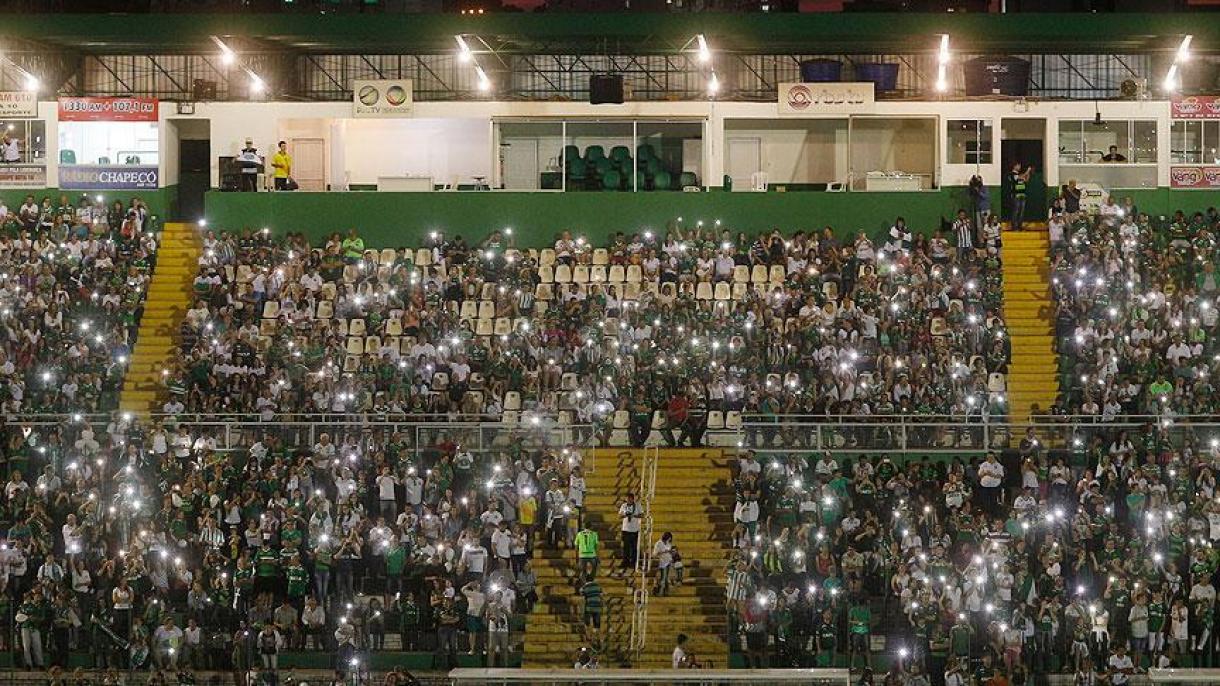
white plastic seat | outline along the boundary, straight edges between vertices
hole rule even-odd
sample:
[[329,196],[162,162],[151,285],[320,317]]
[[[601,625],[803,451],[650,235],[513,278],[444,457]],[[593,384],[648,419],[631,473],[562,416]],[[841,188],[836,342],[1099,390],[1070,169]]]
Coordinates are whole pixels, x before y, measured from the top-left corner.
[[495,305],[493,301],[489,300],[484,300],[479,302],[478,311],[478,318],[483,319],[494,319],[496,315],[495,312]]
[[609,264],[609,254],[607,249],[603,248],[595,248],[592,254],[592,265],[605,265]]
[[560,264],[555,267],[554,274],[554,281],[557,283],[569,283],[573,281],[572,268],[565,264]]
[[447,373],[441,372],[437,372],[433,374],[431,384],[431,390],[438,391],[447,389],[449,385],[449,377]]
[[356,265],[351,265],[349,264],[344,267],[342,274],[343,281],[347,284],[354,284],[360,276],[360,271]]
[[753,283],[760,284],[768,282],[768,268],[764,265],[755,265],[752,270],[750,279]]
[[651,420],[651,428],[655,430],[660,430],[665,428],[667,424],[665,413],[659,410],[653,412]]
[[395,317],[386,321],[385,326],[385,335],[396,337],[402,335],[402,323],[400,319]]
[[605,266],[595,265],[589,271],[589,281],[592,283],[606,283],[607,279],[607,271]]
[[750,270],[748,266],[744,265],[736,265],[733,270],[733,281],[736,283],[746,283],[750,281]]
[[489,336],[493,334],[494,326],[494,321],[491,319],[478,319],[476,322],[475,329],[476,335],[483,336]]
[[745,300],[749,290],[749,283],[734,282],[732,286],[732,299],[738,301]]
[[423,267],[427,267],[432,265],[432,253],[431,249],[425,248],[420,248],[415,251],[414,263],[418,266]]
[[333,315],[333,302],[329,301],[323,300],[318,302],[315,314],[315,318],[320,319],[330,319]]
[[572,270],[572,276],[571,281],[578,283],[588,283],[590,280],[590,274],[589,267],[585,265],[576,265]]
[[482,285],[480,296],[482,300],[494,300],[497,294],[496,289],[498,284],[489,282]]
[[359,318],[349,320],[348,334],[352,336],[364,336],[366,333],[366,324],[364,319]]
[[706,429],[712,431],[724,429],[725,424],[725,420],[723,412],[718,410],[709,410],[707,413]]
[[623,290],[623,300],[632,301],[638,300],[642,290],[640,282],[633,282],[627,281]]
[[346,340],[346,352],[350,355],[362,355],[364,351],[364,341],[362,337],[350,336]]
[[577,378],[575,373],[567,372],[562,375],[561,380],[561,389],[568,391],[574,391],[577,387]]
[[397,260],[397,251],[392,248],[385,248],[380,251],[378,260],[381,265],[391,265]]
[[732,293],[731,286],[728,282],[722,281],[716,283],[714,287],[714,299],[718,301],[726,301],[732,299]]
[[696,291],[696,299],[701,300],[711,300],[714,296],[714,290],[713,285],[709,282],[704,281],[697,284]]
[[547,284],[554,282],[554,271],[553,266],[548,265],[538,267],[538,274],[540,283]]
[[548,248],[544,248],[539,252],[538,263],[541,266],[547,266],[554,265],[556,261],[556,253],[554,249]]
[[607,281],[614,283],[627,281],[623,265],[612,265],[609,267]]
[[262,314],[263,318],[274,319],[278,317],[281,309],[279,301],[269,300],[264,303]]
[[539,301],[548,301],[553,299],[553,288],[551,283],[540,283],[536,285],[535,294],[535,298]]
[[520,410],[521,406],[521,397],[519,392],[515,391],[508,391],[504,394],[503,407],[506,410]]
[[376,335],[366,336],[364,340],[364,352],[367,354],[378,354],[380,351],[382,343],[381,337]]
[[786,278],[786,270],[784,266],[780,265],[771,265],[769,272],[769,280],[773,283],[783,283]]
[[518,411],[503,411],[501,420],[503,424],[510,425],[515,425],[519,424],[520,414]]
[[639,283],[643,281],[642,266],[633,264],[626,267],[625,281],[629,283]]
[[725,416],[725,420],[724,424],[726,429],[731,430],[740,430],[742,427],[742,419],[740,411],[728,411]]
[[460,318],[469,319],[478,318],[478,302],[473,300],[466,300],[461,302],[460,309]]
[[613,423],[612,425],[614,429],[627,429],[629,425],[629,413],[625,410],[615,410],[613,417]]
[[351,373],[355,372],[359,370],[360,360],[359,356],[355,355],[346,355],[344,361],[344,372]]
[[512,326],[511,319],[507,318],[498,318],[494,320],[494,325],[493,334],[499,336],[504,336],[510,334],[512,331]]

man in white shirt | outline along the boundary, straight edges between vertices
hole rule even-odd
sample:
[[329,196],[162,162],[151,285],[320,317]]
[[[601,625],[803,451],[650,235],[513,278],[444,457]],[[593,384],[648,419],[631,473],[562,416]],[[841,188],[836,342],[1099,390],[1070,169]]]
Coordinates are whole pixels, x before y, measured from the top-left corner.
[[0,158],[6,163],[17,163],[21,161],[20,143],[20,139],[6,132],[0,142]]
[[1000,510],[1004,472],[1004,466],[998,462],[994,453],[989,451],[985,462],[979,465],[978,469],[980,505],[984,510],[993,516]]
[[1123,686],[1128,683],[1130,675],[1135,671],[1133,662],[1127,654],[1127,648],[1125,644],[1120,642],[1116,647],[1116,652],[1109,657],[1108,664],[1110,675],[1110,683],[1114,686]]
[[643,512],[643,507],[636,502],[634,493],[629,492],[626,497],[626,501],[619,507],[619,515],[621,519],[622,565],[624,569],[631,569],[635,567],[638,553],[638,541]]

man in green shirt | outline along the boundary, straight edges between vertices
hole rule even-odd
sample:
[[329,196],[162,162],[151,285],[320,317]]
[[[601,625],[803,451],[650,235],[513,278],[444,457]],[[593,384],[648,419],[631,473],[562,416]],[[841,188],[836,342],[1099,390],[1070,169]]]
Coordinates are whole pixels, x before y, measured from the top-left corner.
[[584,611],[583,616],[586,632],[592,631],[600,633],[601,625],[601,616],[603,608],[603,595],[602,590],[592,574],[589,574],[581,587],[580,592],[584,600]]
[[278,551],[267,545],[260,547],[255,559],[256,574],[255,585],[255,593],[276,592],[279,584],[281,560]]
[[823,610],[820,623],[817,628],[815,636],[817,651],[816,663],[817,667],[828,668],[835,666],[835,656],[837,645],[837,630],[834,620],[832,610],[828,608]]
[[849,669],[854,667],[854,658],[857,653],[863,653],[866,668],[871,667],[870,640],[871,610],[867,603],[867,599],[861,596],[856,596],[848,612],[849,634]]
[[575,544],[578,552],[579,570],[582,575],[586,575],[591,579],[596,575],[599,565],[598,551],[599,543],[598,533],[588,528],[587,524],[575,535]]
[[285,569],[285,573],[287,584],[287,593],[289,600],[299,612],[302,608],[305,596],[308,589],[308,572],[301,563],[299,556],[294,554]]

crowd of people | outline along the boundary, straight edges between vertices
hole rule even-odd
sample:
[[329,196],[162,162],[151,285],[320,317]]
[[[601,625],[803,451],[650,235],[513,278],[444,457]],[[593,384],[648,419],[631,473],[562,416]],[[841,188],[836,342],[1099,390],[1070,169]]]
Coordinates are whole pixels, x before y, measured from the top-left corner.
[[[153,423],[117,411],[105,427],[84,421],[10,423],[4,430],[6,532],[0,542],[0,613],[13,629],[0,638],[28,667],[66,666],[69,651],[88,649],[97,668],[276,672],[283,651],[323,648],[347,669],[386,647],[434,652],[436,668],[453,666],[460,652],[477,653],[489,664],[512,664],[522,619],[538,598],[531,560],[537,547],[571,548],[587,558],[581,444],[596,442],[699,444],[712,414],[757,413],[735,471],[736,525],[726,587],[734,634],[751,666],[871,666],[874,634],[886,634],[893,679],[958,686],[998,675],[1017,683],[1057,669],[1118,685],[1150,665],[1212,665],[1218,652],[1213,627],[1220,514],[1213,473],[1220,450],[1170,432],[1184,416],[1210,413],[1216,211],[1155,221],[1130,204],[1106,203],[1097,215],[1051,210],[1052,284],[1065,382],[1053,414],[1096,417],[1099,426],[1060,445],[1031,429],[1015,450],[947,461],[810,454],[808,433],[770,420],[781,415],[948,415],[969,421],[1006,414],[1003,391],[989,382],[1008,368],[998,225],[976,231],[962,212],[949,240],[941,230],[925,238],[897,220],[884,241],[838,239],[831,231],[749,236],[702,225],[616,236],[603,248],[565,233],[545,250],[517,249],[508,229],[474,244],[436,234],[422,249],[368,249],[355,230],[312,247],[302,235],[249,231],[208,233],[178,351],[162,373],[169,399]],[[157,249],[146,207],[30,200],[15,212],[0,207],[4,342],[0,370],[6,412],[83,414],[113,409]],[[350,429],[343,424],[240,429],[222,441],[213,429],[180,420],[187,412],[259,420],[356,414],[405,422]],[[472,418],[503,422],[505,439],[492,443],[475,428],[404,430],[406,421]],[[1157,418],[1139,438],[1104,428],[1105,421],[1136,413]],[[594,567],[580,560],[586,620],[599,601]],[[527,421],[568,413],[575,440]],[[748,447],[768,448],[762,463]]]
[[[1215,210],[1154,220],[1129,203],[1105,202],[1094,216],[1059,202],[1049,214],[1053,296],[1058,307],[1057,342],[1064,369],[1061,399],[1047,411],[1052,419],[1074,420],[1072,431],[1030,429],[1013,449],[952,459],[746,451],[737,464],[734,552],[726,584],[736,646],[752,666],[873,666],[874,636],[884,634],[885,684],[1029,684],[1055,672],[1074,674],[1075,684],[1123,684],[1151,667],[1214,667],[1220,654],[1215,632],[1220,505],[1215,486],[1220,447],[1189,427],[1189,416],[1210,415],[1215,292],[1213,232],[1220,218]],[[1137,421],[1139,433],[1105,424]]]
[[[938,230],[930,237],[914,232],[899,218],[881,245],[863,234],[844,240],[831,232],[736,234],[711,226],[671,226],[666,235],[618,233],[602,248],[564,232],[547,250],[517,250],[509,230],[495,232],[476,244],[435,234],[424,248],[370,250],[355,231],[312,245],[299,233],[279,237],[255,231],[209,233],[195,286],[195,302],[183,324],[181,353],[163,373],[172,397],[165,410],[277,417],[347,413],[518,421],[527,416],[566,417],[570,423],[591,427],[600,441],[642,445],[657,428],[668,443],[698,443],[710,420],[720,429],[727,413],[846,415],[952,414],[966,420],[1006,414],[1003,387],[988,382],[1008,369],[1009,345],[1002,319],[998,235],[975,244],[970,234],[951,242]],[[751,433],[751,442],[806,442],[806,434],[775,429]]]
[[1,499],[8,528],[0,539],[0,614],[14,631],[0,633],[0,648],[15,650],[26,667],[66,666],[70,651],[89,651],[94,667],[171,673],[205,669],[233,672],[236,683],[247,683],[251,673],[274,682],[284,651],[319,650],[333,655],[334,667],[354,673],[373,653],[388,649],[434,653],[434,669],[457,667],[459,654],[468,653],[492,667],[516,664],[523,619],[538,599],[531,558],[538,547],[574,548],[582,519],[585,490],[581,451],[549,443],[549,434],[522,429],[509,436],[502,451],[474,456],[457,442],[462,436],[443,434],[426,447],[397,431],[369,430],[333,436],[320,424],[314,441],[262,433],[238,448],[219,448],[214,433],[196,426],[150,423],[118,412],[103,431],[85,421],[12,427],[6,431],[9,456],[21,456],[26,469],[11,468]]
[[1050,408],[1053,414],[1070,415],[1097,422],[1112,422],[1124,416],[1147,416],[1153,421],[1172,422],[1175,418],[1213,414],[1217,408],[1211,376],[1217,367],[1215,336],[1218,316],[1216,297],[1220,284],[1216,269],[1218,256],[1214,234],[1220,216],[1214,208],[1188,216],[1179,210],[1173,216],[1154,219],[1134,206],[1107,202],[1096,220],[1082,214],[1063,212],[1052,217],[1049,226],[1052,242],[1052,285],[1057,311],[1056,330],[1061,358],[1061,388],[1066,392],[1062,406]]
[[18,208],[0,203],[0,408],[4,413],[83,413],[103,411],[115,405],[140,318],[145,292],[156,258],[155,219],[138,198],[106,205],[102,197],[80,197],[76,203],[62,195],[56,203],[49,197],[27,196]]

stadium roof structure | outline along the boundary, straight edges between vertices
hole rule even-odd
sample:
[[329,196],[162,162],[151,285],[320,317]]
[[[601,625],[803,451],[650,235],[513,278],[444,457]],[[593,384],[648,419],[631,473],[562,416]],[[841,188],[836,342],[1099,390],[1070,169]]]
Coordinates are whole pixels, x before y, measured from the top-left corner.
[[671,54],[697,34],[705,34],[717,51],[732,53],[834,53],[847,54],[932,52],[937,34],[952,35],[954,49],[974,53],[1067,54],[1171,53],[1184,34],[1193,34],[1195,52],[1207,53],[1220,44],[1220,21],[1201,21],[1197,14],[1039,14],[817,13],[805,14],[489,13],[481,15],[433,14],[319,15],[279,14],[31,15],[6,23],[0,31],[0,49],[8,53],[32,50],[101,55],[192,54],[215,52],[212,35],[242,41],[248,50],[302,54],[434,54],[454,51],[454,34],[477,34],[502,54],[548,54],[606,52],[643,55]]

